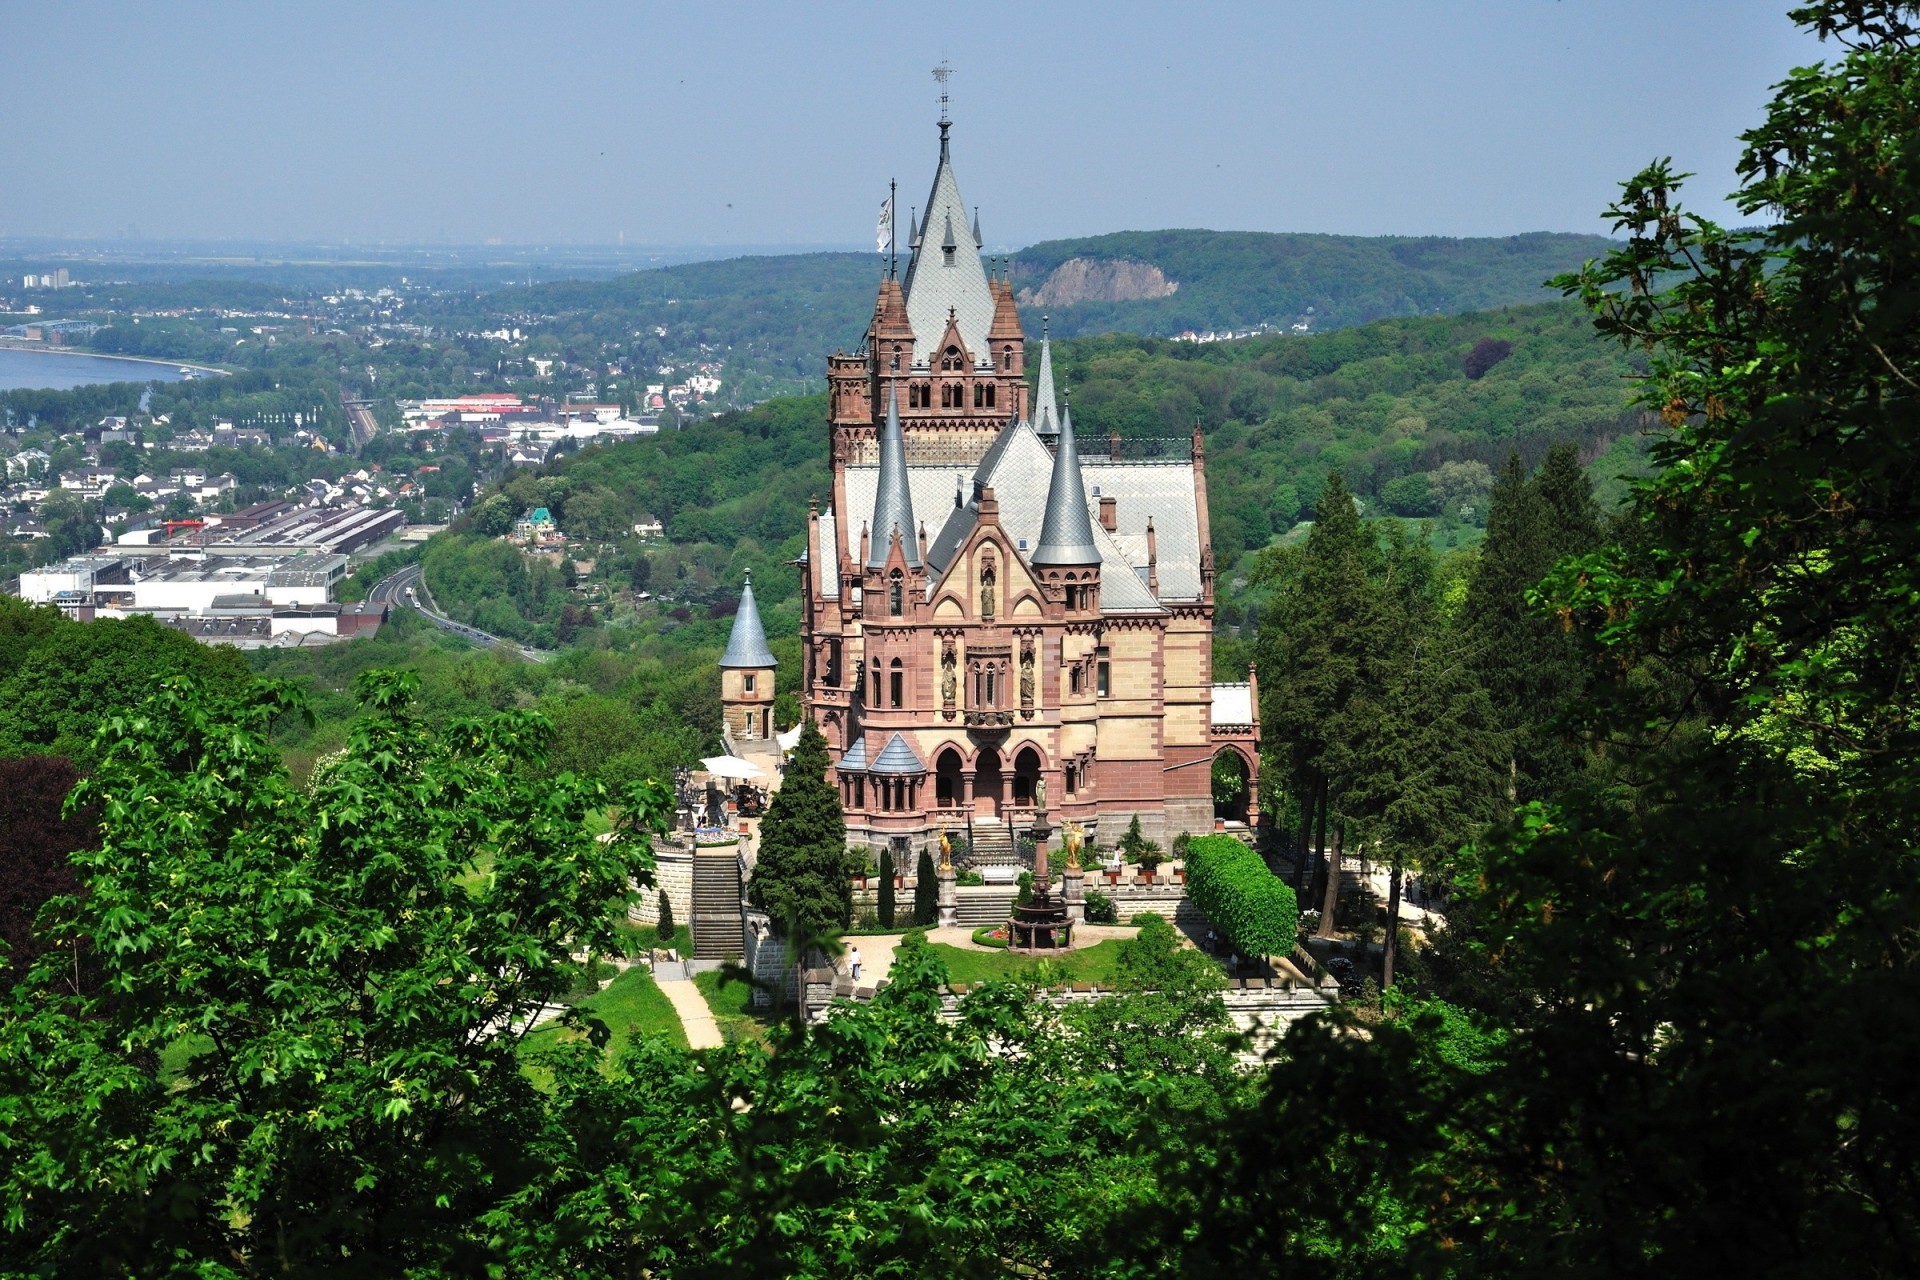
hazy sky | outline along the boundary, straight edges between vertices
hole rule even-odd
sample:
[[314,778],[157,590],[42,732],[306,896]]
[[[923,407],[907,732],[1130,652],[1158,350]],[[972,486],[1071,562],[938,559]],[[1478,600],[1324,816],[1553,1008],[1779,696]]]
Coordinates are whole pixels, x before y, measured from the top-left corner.
[[1056,237],[1159,227],[1466,235],[1603,228],[1598,216],[1619,181],[1661,153],[1698,173],[1690,200],[1723,217],[1741,130],[1756,123],[1769,86],[1793,66],[1831,55],[1784,19],[1785,0],[1265,0],[1259,3],[910,4],[380,3],[0,3],[8,119],[0,129],[0,234],[110,235],[132,224],[148,237],[627,243],[632,244],[860,244],[891,176],[901,180],[901,206],[924,201],[936,152],[934,63],[950,59],[956,171],[992,248]]

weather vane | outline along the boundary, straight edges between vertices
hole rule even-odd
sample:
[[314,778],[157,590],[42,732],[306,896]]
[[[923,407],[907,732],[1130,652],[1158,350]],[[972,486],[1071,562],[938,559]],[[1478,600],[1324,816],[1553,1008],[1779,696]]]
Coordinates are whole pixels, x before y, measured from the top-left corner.
[[948,113],[949,97],[946,87],[948,79],[953,73],[953,69],[947,60],[943,59],[933,70],[932,74],[940,87],[940,124],[950,124]]

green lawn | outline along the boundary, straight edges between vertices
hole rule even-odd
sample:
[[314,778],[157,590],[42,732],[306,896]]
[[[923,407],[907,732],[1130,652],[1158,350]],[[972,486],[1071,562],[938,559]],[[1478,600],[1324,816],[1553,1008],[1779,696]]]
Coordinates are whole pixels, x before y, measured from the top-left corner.
[[[688,1047],[684,1030],[672,1005],[648,971],[636,965],[620,975],[605,990],[576,1002],[578,1007],[590,1012],[605,1022],[613,1035],[605,1051],[610,1062],[616,1057],[634,1035],[661,1034],[682,1049]],[[577,1034],[556,1026],[546,1026],[528,1035],[522,1045],[534,1049],[553,1044],[559,1036]]]
[[[624,908],[620,908],[621,914],[614,926],[614,930],[629,956],[644,956],[653,948],[660,946],[655,925],[634,923],[624,917]],[[677,926],[672,946],[683,957],[693,955],[693,941],[689,925],[682,923]]]
[[1121,941],[1110,939],[1090,947],[1068,951],[1055,957],[1034,957],[1002,950],[990,951],[967,950],[940,943],[932,944],[932,949],[946,965],[952,982],[968,984],[1019,977],[1040,964],[1053,965],[1063,981],[1094,983],[1110,987],[1115,978]]
[[721,974],[717,971],[695,973],[693,980],[712,1012],[716,1024],[723,1037],[729,1044],[745,1042],[764,1043],[770,1019],[749,1009],[752,988],[742,982],[721,984]]

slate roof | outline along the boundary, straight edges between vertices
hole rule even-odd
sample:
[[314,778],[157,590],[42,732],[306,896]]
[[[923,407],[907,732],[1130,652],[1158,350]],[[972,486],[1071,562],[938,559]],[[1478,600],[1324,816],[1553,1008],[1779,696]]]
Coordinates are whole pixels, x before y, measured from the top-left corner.
[[778,665],[767,644],[763,627],[752,590],[749,576],[744,586],[741,601],[733,622],[727,649],[718,664],[721,668],[772,668]]
[[1089,565],[1102,561],[1101,553],[1095,548],[1086,487],[1081,472],[1069,408],[1062,418],[1061,431],[1056,444],[1040,538],[1029,559],[1035,565],[1058,566]]
[[1043,317],[1043,338],[1037,386],[1031,418],[1035,431],[1044,437],[1057,435],[1060,428],[1058,403],[1050,351],[1050,339],[1045,336],[1045,317]]
[[842,773],[866,772],[867,762],[866,741],[864,736],[856,739],[842,755],[835,768]]
[[[1093,543],[1102,564],[1102,609],[1115,612],[1158,612],[1161,606],[1144,584],[1144,531],[1150,514],[1157,530],[1161,600],[1192,600],[1200,597],[1198,522],[1191,463],[1185,460],[1082,465],[1083,500],[1090,512],[1097,503],[1090,490],[1118,496],[1118,536],[1090,520]],[[930,592],[977,523],[979,492],[989,484],[994,488],[1002,526],[1024,558],[1039,541],[1055,459],[1028,422],[1008,425],[975,471],[973,496],[962,508],[952,508],[954,470],[950,464],[908,467],[908,483],[919,510],[946,513],[946,520],[929,545]],[[845,471],[848,506],[857,512],[870,503],[876,486],[878,467],[852,464]]]
[[917,568],[921,561],[911,490],[907,480],[904,444],[898,411],[896,386],[889,400],[886,420],[879,442],[879,464],[867,567],[883,567],[889,556],[893,531],[898,530],[906,563]]
[[900,733],[895,732],[884,748],[867,768],[870,773],[898,775],[925,773],[926,769],[922,761]]
[[948,150],[947,123],[941,123],[941,154],[926,208],[918,220],[918,233],[911,242],[912,252],[903,283],[909,323],[915,336],[915,365],[926,366],[946,327],[951,309],[962,338],[976,362],[991,360],[987,343],[995,308],[976,238],[969,232],[967,211],[952,170]]

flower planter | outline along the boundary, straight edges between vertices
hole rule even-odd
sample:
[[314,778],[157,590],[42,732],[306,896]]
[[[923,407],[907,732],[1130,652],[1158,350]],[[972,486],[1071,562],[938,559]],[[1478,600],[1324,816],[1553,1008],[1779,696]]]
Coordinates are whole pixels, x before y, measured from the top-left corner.
[[1155,872],[1142,869],[1139,873],[1138,879],[1141,884],[1150,886],[1155,883]]
[[1120,873],[1117,869],[1107,869],[1105,872],[1106,883],[1110,886],[1115,886],[1119,883]]

